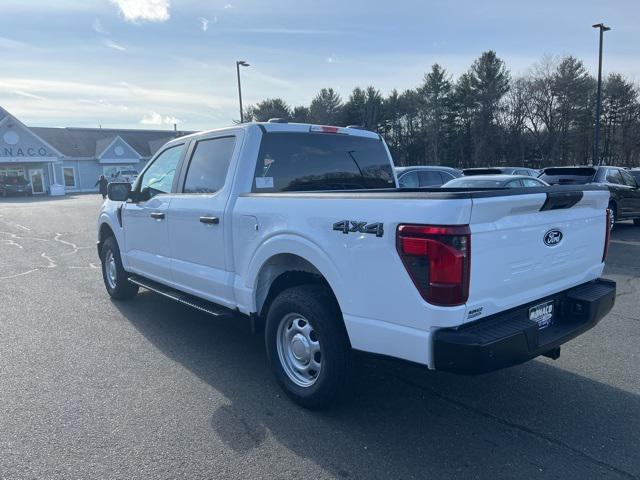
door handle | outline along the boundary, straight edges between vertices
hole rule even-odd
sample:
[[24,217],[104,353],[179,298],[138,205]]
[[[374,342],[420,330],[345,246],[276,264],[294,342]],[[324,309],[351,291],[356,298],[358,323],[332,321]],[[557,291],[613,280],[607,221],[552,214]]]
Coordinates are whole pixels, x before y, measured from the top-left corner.
[[165,217],[165,213],[161,212],[152,212],[151,214],[150,212],[150,217],[159,220],[163,220]]
[[219,224],[219,218],[214,216],[202,216],[198,219],[201,223],[210,224]]

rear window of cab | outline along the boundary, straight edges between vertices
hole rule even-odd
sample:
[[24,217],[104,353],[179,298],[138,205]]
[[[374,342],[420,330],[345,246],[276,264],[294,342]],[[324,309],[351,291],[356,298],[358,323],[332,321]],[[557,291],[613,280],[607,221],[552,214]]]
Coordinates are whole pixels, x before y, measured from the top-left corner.
[[255,172],[252,191],[257,193],[264,192],[289,192],[396,188],[390,159],[382,140],[347,134],[292,132],[271,132],[263,135]]

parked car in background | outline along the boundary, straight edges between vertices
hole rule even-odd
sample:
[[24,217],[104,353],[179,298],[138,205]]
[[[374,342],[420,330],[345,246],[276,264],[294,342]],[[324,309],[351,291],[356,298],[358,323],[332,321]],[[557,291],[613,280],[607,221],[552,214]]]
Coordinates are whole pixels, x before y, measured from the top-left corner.
[[475,168],[471,168],[463,169],[461,173],[465,176],[480,175],[498,175],[502,174],[507,175],[522,175],[536,177],[540,174],[538,170],[522,167],[477,167]]
[[639,183],[631,172],[623,168],[607,166],[580,166],[578,167],[551,167],[543,169],[539,178],[552,185],[575,185],[602,184],[607,186],[610,192],[609,208],[612,216],[612,225],[619,220],[633,219],[635,225],[640,226],[640,192]]
[[508,188],[531,187],[541,187],[550,186],[546,182],[529,176],[521,175],[475,175],[468,177],[463,176],[450,181],[443,185],[444,188]]
[[109,179],[110,182],[125,182],[134,183],[138,176],[139,172],[134,169],[118,169],[113,173]]
[[0,176],[0,196],[5,197],[12,195],[32,195],[32,189],[29,181],[21,175],[15,176]]
[[395,170],[400,188],[438,187],[449,181],[462,175],[460,171],[454,168],[443,166],[413,166],[409,167],[395,167]]

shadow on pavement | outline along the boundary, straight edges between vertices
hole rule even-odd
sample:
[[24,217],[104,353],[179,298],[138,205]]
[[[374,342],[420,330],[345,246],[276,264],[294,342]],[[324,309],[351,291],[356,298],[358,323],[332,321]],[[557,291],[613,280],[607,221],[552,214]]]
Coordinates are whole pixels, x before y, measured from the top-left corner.
[[640,443],[640,396],[594,381],[540,361],[479,377],[454,376],[394,362],[367,359],[362,364],[348,399],[328,412],[308,412],[291,403],[281,392],[268,369],[261,337],[252,336],[243,321],[218,321],[144,290],[134,301],[116,304],[124,316],[161,352],[193,373],[230,401],[216,408],[211,419],[211,428],[233,452],[243,454],[259,448],[270,436],[300,457],[306,458],[340,478],[382,478],[505,477],[529,478],[542,474],[572,478],[600,475],[631,479],[640,474],[640,463],[637,448]]

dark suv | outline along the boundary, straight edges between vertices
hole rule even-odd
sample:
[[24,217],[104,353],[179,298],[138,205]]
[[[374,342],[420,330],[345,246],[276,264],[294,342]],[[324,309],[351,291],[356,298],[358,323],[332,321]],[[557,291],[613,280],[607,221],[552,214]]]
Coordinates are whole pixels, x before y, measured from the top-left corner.
[[32,195],[31,185],[27,179],[22,176],[0,176],[0,197],[6,197],[10,195]]
[[563,185],[572,184],[599,184],[606,185],[610,192],[610,200],[609,207],[611,211],[613,223],[619,220],[633,219],[635,225],[640,226],[640,190],[638,182],[628,170],[622,168],[606,166],[586,166],[582,167],[550,167],[543,170],[539,178],[552,185],[557,184]]

